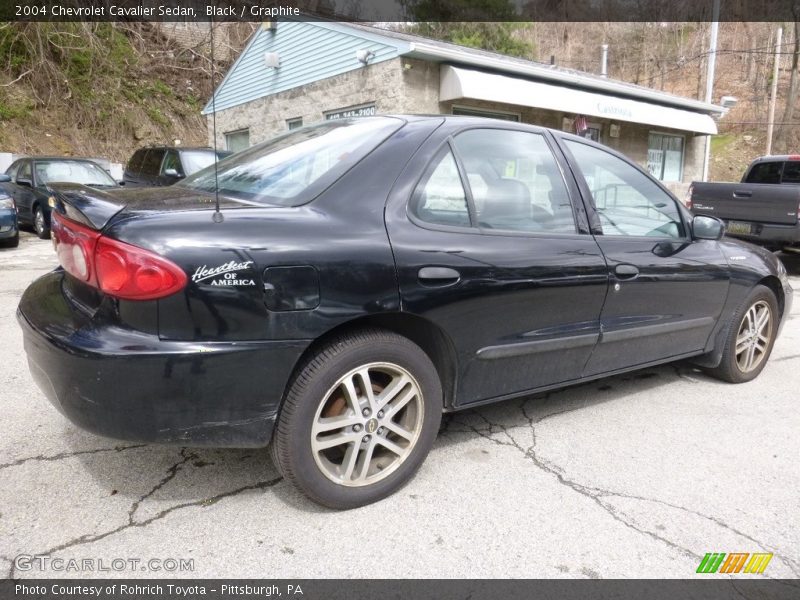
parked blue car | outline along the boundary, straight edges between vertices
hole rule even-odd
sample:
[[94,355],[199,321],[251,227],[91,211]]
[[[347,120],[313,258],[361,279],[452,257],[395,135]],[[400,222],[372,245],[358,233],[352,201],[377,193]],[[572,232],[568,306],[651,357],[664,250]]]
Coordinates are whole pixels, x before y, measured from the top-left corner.
[[[15,200],[0,186],[0,245],[4,246],[17,247],[19,243],[19,233]],[[0,174],[0,183],[5,183],[10,181],[10,177],[5,174]]]

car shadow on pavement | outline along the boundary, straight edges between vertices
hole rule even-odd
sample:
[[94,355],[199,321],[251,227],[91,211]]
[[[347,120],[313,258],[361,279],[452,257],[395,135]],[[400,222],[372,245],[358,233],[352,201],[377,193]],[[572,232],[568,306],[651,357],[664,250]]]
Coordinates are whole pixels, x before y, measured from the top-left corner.
[[[99,491],[118,501],[124,498],[131,502],[127,517],[131,526],[146,524],[183,508],[209,506],[229,497],[249,493],[271,493],[278,500],[297,510],[316,513],[329,511],[307,499],[284,481],[272,463],[269,451],[265,448],[240,449],[184,448],[179,447],[107,441],[87,433],[77,436],[70,432],[69,439],[82,468]],[[596,409],[607,403],[638,401],[649,392],[663,388],[665,393],[680,379],[708,385],[717,382],[687,363],[675,363],[589,382],[547,393],[532,395],[444,415],[441,429],[429,460],[436,461],[437,450],[483,437],[534,425],[544,420],[575,411]],[[79,486],[83,478],[77,477],[74,485]]]
[[792,276],[800,276],[800,252],[782,252],[777,254],[777,256],[783,263],[786,268],[789,275]]

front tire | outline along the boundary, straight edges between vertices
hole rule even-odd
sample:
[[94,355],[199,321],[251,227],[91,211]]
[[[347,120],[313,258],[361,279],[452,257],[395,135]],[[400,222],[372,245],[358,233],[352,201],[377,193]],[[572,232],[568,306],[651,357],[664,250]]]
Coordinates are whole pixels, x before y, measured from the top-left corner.
[[737,311],[732,320],[727,334],[720,364],[715,368],[707,370],[711,375],[732,383],[742,383],[755,379],[765,367],[774,344],[778,327],[779,313],[776,297],[769,288],[760,285],[755,288]]
[[330,508],[349,509],[375,502],[393,493],[411,479],[426,457],[437,435],[443,406],[441,385],[436,369],[428,357],[416,344],[397,334],[376,330],[367,330],[335,339],[320,348],[298,371],[289,389],[277,423],[272,443],[273,458],[283,476],[313,500]]
[[35,232],[40,239],[50,239],[50,228],[47,223],[46,218],[42,209],[41,206],[37,205],[34,211],[34,216],[33,223]]

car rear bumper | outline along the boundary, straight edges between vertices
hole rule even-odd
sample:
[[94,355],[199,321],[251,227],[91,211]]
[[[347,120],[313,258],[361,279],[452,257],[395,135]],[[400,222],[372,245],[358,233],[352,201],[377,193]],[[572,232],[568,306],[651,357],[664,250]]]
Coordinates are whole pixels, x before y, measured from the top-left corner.
[[18,234],[18,230],[16,214],[10,210],[0,210],[0,239],[14,238]]
[[[726,231],[726,235],[740,239],[763,245],[768,245],[779,246],[787,244],[792,244],[800,241],[800,225],[785,225],[740,221],[734,221],[737,223],[749,223],[751,234],[743,233],[732,231]],[[730,226],[729,221],[725,219],[726,225],[726,229]]]
[[102,325],[75,306],[63,291],[64,271],[55,271],[40,278],[27,289],[20,303],[17,315],[24,334],[24,346],[33,378],[48,399],[74,424],[93,433],[122,440],[216,447],[261,447],[269,443],[284,389],[296,362],[307,345],[308,341],[226,342],[179,342],[160,339],[156,336],[111,325]]

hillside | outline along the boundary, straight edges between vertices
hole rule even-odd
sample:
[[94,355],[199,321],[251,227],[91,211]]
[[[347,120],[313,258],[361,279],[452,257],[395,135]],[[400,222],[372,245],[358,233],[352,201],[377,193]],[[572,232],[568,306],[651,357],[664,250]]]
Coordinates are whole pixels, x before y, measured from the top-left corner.
[[[207,145],[206,119],[199,114],[212,90],[209,32],[201,29],[180,35],[169,29],[170,24],[128,23],[0,23],[0,151],[35,154],[78,155],[105,157],[118,162],[125,162],[137,146],[154,143],[171,143],[177,139],[184,145]],[[216,72],[218,82],[255,25],[224,26],[228,31],[215,33],[224,43],[215,40]]]
[[[122,23],[1,23],[0,28],[0,152],[102,156],[123,163],[137,146],[154,143],[207,144],[206,122],[199,112],[212,91],[209,30],[198,26],[177,30],[179,24]],[[424,34],[509,52],[528,58],[595,73],[600,71],[601,43],[609,44],[608,66],[611,77],[691,97],[704,97],[709,23],[582,23],[460,24],[446,23],[426,26]],[[714,101],[727,94],[738,98],[739,104],[720,121],[720,135],[714,138],[710,177],[715,180],[736,179],[753,157],[764,154],[768,99],[772,75],[772,54],[776,23],[720,23]],[[800,128],[786,111],[795,32],[792,24],[785,25],[779,77],[775,153],[800,150]],[[215,30],[216,81],[220,80],[257,24],[221,24]]]

